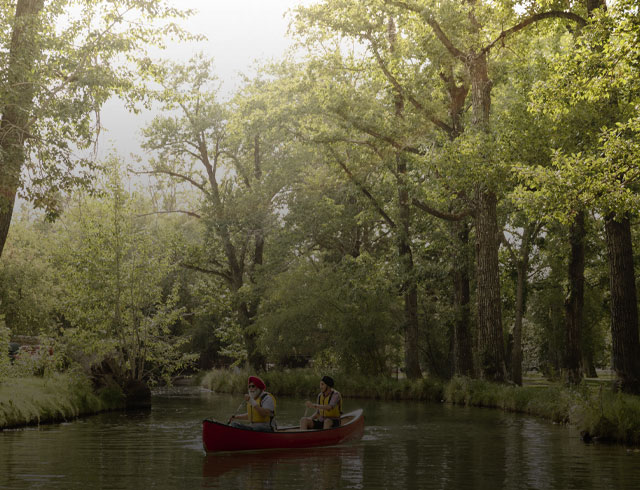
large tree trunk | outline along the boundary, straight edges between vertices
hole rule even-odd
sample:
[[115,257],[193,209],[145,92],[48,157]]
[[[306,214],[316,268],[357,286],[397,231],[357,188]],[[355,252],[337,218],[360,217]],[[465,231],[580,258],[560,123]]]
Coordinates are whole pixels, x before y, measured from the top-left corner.
[[623,392],[640,394],[640,344],[638,326],[637,296],[634,270],[633,253],[630,224],[628,216],[618,222],[611,215],[606,218],[605,226],[609,256],[611,299],[611,322],[613,367],[616,373],[618,383]]
[[16,197],[20,184],[20,177],[25,159],[24,148],[25,132],[33,104],[34,89],[33,70],[35,62],[41,51],[37,38],[39,27],[38,15],[44,6],[44,0],[18,0],[16,8],[10,47],[8,68],[6,76],[7,94],[3,100],[2,119],[0,126],[0,258],[6,241],[12,217]]
[[570,230],[570,243],[571,247],[568,272],[569,278],[569,289],[565,304],[566,340],[563,370],[563,378],[570,384],[578,384],[582,379],[581,361],[582,357],[581,341],[583,326],[584,282],[585,247],[584,243],[586,234],[584,225],[585,215],[581,210],[576,216]]
[[471,376],[473,372],[472,339],[470,328],[470,321],[471,317],[470,308],[469,263],[467,252],[469,237],[469,226],[463,222],[455,225],[458,239],[458,249],[454,261],[453,281],[454,285],[454,305],[456,318],[454,323],[452,344],[453,360],[453,375]]
[[[478,334],[478,354],[480,373],[483,378],[496,381],[506,381],[506,371],[502,325],[501,300],[499,273],[498,248],[497,195],[486,186],[478,183],[476,194],[477,274]],[[475,129],[488,133],[492,83],[489,78],[486,53],[471,55],[467,65],[470,72],[473,116],[472,122]]]
[[498,233],[496,209],[497,205],[495,193],[485,190],[479,190],[476,195],[478,208],[476,219],[477,249],[477,291],[479,336],[478,341],[478,357],[481,374],[483,378],[495,381],[506,381],[506,371],[501,312],[501,304],[498,259]]

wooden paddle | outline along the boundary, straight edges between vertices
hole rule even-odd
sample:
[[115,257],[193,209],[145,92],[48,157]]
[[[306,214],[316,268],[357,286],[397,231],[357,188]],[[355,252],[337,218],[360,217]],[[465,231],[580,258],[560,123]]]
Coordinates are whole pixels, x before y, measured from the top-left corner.
[[238,413],[245,403],[246,402],[241,402],[240,404],[232,416],[230,416],[229,421],[228,419],[227,425],[231,425],[230,424],[234,416],[238,414]]

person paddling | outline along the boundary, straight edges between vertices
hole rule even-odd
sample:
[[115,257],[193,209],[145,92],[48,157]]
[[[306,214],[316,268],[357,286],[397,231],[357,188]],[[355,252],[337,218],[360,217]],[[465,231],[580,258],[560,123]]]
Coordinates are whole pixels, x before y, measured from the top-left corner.
[[[263,380],[256,376],[250,376],[248,379],[248,394],[244,394],[247,408],[247,413],[236,415],[232,415],[230,419],[232,427],[258,431],[269,432],[274,430],[273,423],[275,415],[276,403],[275,397],[266,391],[266,386]],[[248,420],[248,424],[239,423],[233,420]]]
[[340,426],[340,419],[342,412],[342,398],[340,393],[334,389],[334,380],[329,376],[323,376],[320,382],[320,391],[315,404],[310,401],[305,402],[306,407],[316,409],[316,412],[310,417],[303,417],[300,421],[300,427],[302,430],[313,429],[327,429]]

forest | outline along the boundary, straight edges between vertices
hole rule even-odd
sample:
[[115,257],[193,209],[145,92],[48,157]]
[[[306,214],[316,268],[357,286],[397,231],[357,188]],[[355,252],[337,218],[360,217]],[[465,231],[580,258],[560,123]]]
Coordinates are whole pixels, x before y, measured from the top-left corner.
[[[285,58],[263,62],[232,96],[221,95],[214,61],[204,53],[179,63],[150,57],[149,47],[161,47],[168,37],[189,40],[198,38],[174,22],[194,14],[158,0],[21,0],[0,2],[0,344],[22,346],[12,357],[0,356],[0,379],[71,370],[152,384],[168,382],[177,374],[240,365],[259,371],[305,367],[375,376],[450,379],[457,376],[521,385],[524,373],[534,371],[572,386],[597,375],[596,369],[613,370],[617,390],[640,394],[640,348],[636,281],[640,162],[640,13],[634,0],[495,0],[322,0],[290,11],[290,32],[296,44]],[[116,96],[133,112],[150,111],[155,115],[139,137],[145,155],[97,157],[101,107]]]

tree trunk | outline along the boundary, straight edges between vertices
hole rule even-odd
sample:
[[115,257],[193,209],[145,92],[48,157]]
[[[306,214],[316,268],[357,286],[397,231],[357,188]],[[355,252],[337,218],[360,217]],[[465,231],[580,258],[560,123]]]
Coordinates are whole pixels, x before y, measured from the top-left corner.
[[416,379],[422,377],[419,361],[419,332],[417,287],[414,275],[414,266],[409,237],[410,229],[410,216],[409,195],[405,180],[407,168],[403,156],[398,153],[397,158],[398,193],[399,216],[397,229],[398,237],[398,250],[404,296],[405,312],[405,366],[407,378]]
[[623,392],[640,394],[640,344],[638,328],[637,294],[635,280],[630,222],[628,216],[618,222],[611,214],[605,221],[605,225],[609,257],[611,298],[611,322],[613,367],[616,373],[618,383]]
[[597,373],[593,358],[592,352],[583,352],[583,376],[590,378],[597,378]]
[[514,327],[513,332],[513,344],[511,362],[511,380],[518,385],[522,385],[522,362],[523,358],[522,347],[522,329],[525,305],[525,300],[526,278],[528,266],[528,255],[523,264],[522,260],[517,265],[516,306]]
[[476,220],[477,248],[477,286],[478,320],[479,333],[478,338],[478,355],[480,371],[483,378],[495,381],[506,381],[506,375],[503,332],[502,326],[498,252],[497,201],[494,193],[486,190],[478,190],[476,197],[478,206]]
[[527,223],[524,228],[522,242],[518,259],[516,265],[517,274],[516,285],[516,300],[515,319],[513,333],[513,346],[511,354],[511,380],[518,385],[522,385],[522,363],[523,359],[522,344],[522,338],[523,320],[526,307],[527,278],[529,267],[529,258],[533,231],[531,223]]
[[563,371],[565,381],[570,384],[579,384],[582,378],[581,362],[582,358],[581,339],[583,327],[584,281],[585,247],[584,243],[586,234],[584,225],[585,215],[581,210],[576,216],[570,230],[570,241],[571,249],[569,261],[569,289],[565,304],[566,340]]
[[[405,366],[406,374],[409,379],[417,379],[422,377],[419,361],[419,332],[417,286],[415,278],[410,236],[410,229],[411,215],[409,193],[406,180],[407,168],[406,161],[402,153],[398,152],[396,156],[396,175],[398,190],[398,211],[397,238],[400,272],[404,296],[405,314],[404,334],[405,340]],[[404,107],[404,99],[402,93],[395,91],[394,96],[394,116],[399,119],[403,119]],[[396,48],[397,34],[394,19],[390,18],[388,24],[388,38],[391,51],[393,54]]]
[[[478,335],[478,355],[480,371],[483,378],[498,381],[506,381],[506,372],[502,323],[498,252],[497,197],[494,192],[478,183],[476,195],[477,273]],[[472,123],[476,130],[488,132],[492,83],[489,78],[486,53],[471,56],[467,66],[471,77],[472,113]]]
[[35,88],[33,78],[33,70],[35,62],[41,51],[37,38],[39,27],[38,15],[43,8],[44,0],[18,0],[16,8],[10,47],[6,82],[9,95],[5,97],[0,128],[0,258],[7,238],[17,194],[20,184],[20,177],[25,159],[24,147],[25,131],[32,107]]
[[469,264],[467,257],[467,251],[469,236],[469,229],[467,223],[455,224],[457,230],[458,250],[454,259],[454,269],[453,273],[455,320],[453,331],[452,349],[453,353],[453,375],[471,376],[473,372],[472,341],[470,327],[470,320],[471,316],[470,309]]

